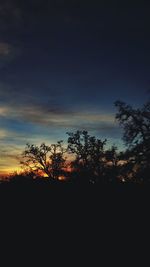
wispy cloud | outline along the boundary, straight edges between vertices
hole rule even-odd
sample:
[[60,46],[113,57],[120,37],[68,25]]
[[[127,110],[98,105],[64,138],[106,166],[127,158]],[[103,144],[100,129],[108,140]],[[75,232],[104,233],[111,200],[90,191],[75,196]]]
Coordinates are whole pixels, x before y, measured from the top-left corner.
[[4,129],[0,129],[0,140],[6,138],[8,136],[9,132],[8,131]]
[[38,105],[34,103],[26,105],[22,103],[22,105],[11,105],[13,106],[4,105],[0,107],[0,116],[24,120],[27,122],[35,124],[43,125],[47,126],[52,124],[54,126],[69,125],[71,126],[79,122],[83,123],[100,124],[100,123],[113,124],[114,122],[114,115],[112,114],[108,114],[103,111],[99,111],[95,112],[91,111],[88,112],[83,110],[82,112],[63,107],[59,107],[55,106],[51,108],[47,106],[43,105]]
[[9,108],[7,107],[0,107],[0,116],[7,116],[9,112]]
[[[4,141],[5,139],[3,136],[3,142],[1,142],[1,137],[0,140],[0,147],[1,145],[0,152],[0,175],[2,175],[10,173],[15,170],[19,169],[19,164],[21,152],[21,147],[13,146],[8,146],[7,142]],[[8,134],[7,132],[6,135]]]
[[0,56],[4,56],[4,57],[9,55],[10,54],[12,49],[10,48],[12,48],[10,44],[4,42],[0,42]]
[[[18,47],[14,47],[12,44],[1,40],[0,43],[0,69],[4,69],[2,68],[4,67],[18,56],[20,52],[20,49]],[[2,75],[0,78],[2,79]],[[1,92],[1,88],[0,90]]]

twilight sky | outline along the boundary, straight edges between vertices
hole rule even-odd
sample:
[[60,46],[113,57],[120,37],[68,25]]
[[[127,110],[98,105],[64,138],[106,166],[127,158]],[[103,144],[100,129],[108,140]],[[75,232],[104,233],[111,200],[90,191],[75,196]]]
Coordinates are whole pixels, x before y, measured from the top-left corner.
[[132,5],[132,2],[114,1],[101,1],[53,0],[49,1],[43,0],[11,0],[0,1],[0,174],[13,171],[19,166],[18,157],[23,150],[27,142],[38,144],[44,141],[50,143],[62,139],[66,140],[66,131],[87,130],[101,139],[109,138],[109,145],[114,143],[122,148],[121,131],[114,119],[115,112],[114,101],[120,99],[134,106],[140,106],[149,98],[150,80],[150,26],[150,7],[142,1],[141,4]]

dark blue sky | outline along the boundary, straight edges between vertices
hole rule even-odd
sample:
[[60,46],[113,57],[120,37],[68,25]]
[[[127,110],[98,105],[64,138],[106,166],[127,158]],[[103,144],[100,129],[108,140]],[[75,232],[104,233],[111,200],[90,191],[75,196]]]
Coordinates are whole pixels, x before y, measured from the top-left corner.
[[[120,99],[136,106],[142,105],[149,98],[150,80],[149,76],[150,70],[150,26],[149,5],[142,1],[140,5],[131,2],[115,1],[78,1],[74,0],[66,1],[59,0],[51,1],[32,0],[28,1],[16,1],[6,0],[0,2],[0,131],[1,155],[0,168],[3,172],[8,168],[13,169],[16,165],[16,157],[28,141],[38,143],[44,141],[49,143],[66,137],[65,132],[80,129],[86,129],[91,133],[104,139],[106,137],[110,140],[110,144],[115,143],[121,147],[121,132],[114,120],[114,115],[116,111],[114,107],[114,101]],[[7,165],[6,161],[12,163]]]

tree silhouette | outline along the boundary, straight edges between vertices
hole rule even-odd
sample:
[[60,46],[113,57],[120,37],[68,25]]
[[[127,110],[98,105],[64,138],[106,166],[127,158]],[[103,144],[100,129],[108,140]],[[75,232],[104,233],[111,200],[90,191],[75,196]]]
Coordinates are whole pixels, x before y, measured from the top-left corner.
[[104,147],[106,143],[106,140],[102,141],[93,136],[90,136],[87,131],[77,131],[74,133],[66,133],[69,135],[68,142],[68,152],[74,154],[75,158],[75,159],[72,163],[72,165],[75,171],[80,173],[80,175],[85,175],[88,179],[87,175],[88,176],[92,179],[93,176],[98,176],[102,175],[104,166]]
[[51,178],[56,179],[60,178],[59,177],[63,172],[63,168],[65,167],[65,163],[66,159],[65,160],[64,155],[65,151],[62,145],[63,141],[59,141],[55,144],[51,144],[50,146],[45,145],[45,143],[43,143],[39,146],[27,144],[24,152],[23,153],[23,159],[24,159],[21,163],[22,165],[31,171],[37,174],[40,173],[44,175],[45,174]]
[[108,181],[117,181],[119,174],[120,167],[119,166],[120,157],[120,153],[117,152],[117,147],[113,145],[111,148],[105,151],[105,179]]
[[65,160],[64,155],[66,151],[62,146],[63,141],[58,141],[57,144],[52,144],[51,147],[51,154],[49,158],[50,158],[50,165],[51,169],[50,171],[52,178],[57,179],[62,175],[64,174],[64,170],[66,159]]
[[139,171],[140,175],[140,178],[143,174],[143,178],[150,169],[150,101],[145,104],[141,109],[134,109],[129,105],[125,103],[120,101],[115,101],[115,105],[118,109],[118,113],[116,114],[116,118],[119,122],[122,127],[123,127],[124,131],[123,139],[130,149],[130,162],[134,163],[134,171],[136,168],[136,175]]
[[116,118],[119,122],[122,127],[123,125],[124,130],[124,134],[123,138],[127,145],[130,144],[135,144],[149,141],[150,137],[150,101],[146,104],[140,109],[134,109],[129,105],[125,103],[120,101],[115,101],[115,105],[118,109],[118,113],[116,114]]

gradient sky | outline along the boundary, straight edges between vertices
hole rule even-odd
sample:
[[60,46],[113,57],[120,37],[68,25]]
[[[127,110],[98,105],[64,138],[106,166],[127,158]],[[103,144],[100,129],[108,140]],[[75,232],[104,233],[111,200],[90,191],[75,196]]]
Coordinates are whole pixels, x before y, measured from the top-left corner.
[[102,139],[109,138],[109,145],[114,143],[122,148],[121,131],[114,119],[115,112],[114,101],[119,99],[135,106],[140,106],[148,99],[150,86],[150,63],[150,7],[142,1],[141,4],[132,5],[132,2],[112,1],[81,1],[72,0],[64,1],[60,0],[50,1],[38,0],[22,1],[0,0],[0,7],[0,173],[10,172],[18,168],[19,156],[27,142],[38,144],[44,141],[48,143],[55,142],[60,139],[66,139],[66,132],[85,129]]

